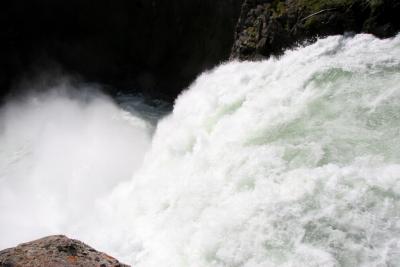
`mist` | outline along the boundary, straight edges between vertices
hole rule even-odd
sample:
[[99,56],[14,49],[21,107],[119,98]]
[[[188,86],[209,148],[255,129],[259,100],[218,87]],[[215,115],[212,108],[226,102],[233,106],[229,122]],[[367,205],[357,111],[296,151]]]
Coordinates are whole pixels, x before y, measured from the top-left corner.
[[[32,85],[31,94],[9,100],[0,110],[0,239],[0,249],[12,246],[24,241],[56,233],[73,232],[74,224],[92,216],[91,212],[97,200],[104,196],[119,184],[130,179],[140,165],[149,146],[153,125],[141,117],[134,107],[127,111],[121,108],[110,98],[104,95],[93,85],[75,85],[67,79],[61,79],[43,90],[37,90],[37,86]],[[145,105],[136,101],[136,107]]]

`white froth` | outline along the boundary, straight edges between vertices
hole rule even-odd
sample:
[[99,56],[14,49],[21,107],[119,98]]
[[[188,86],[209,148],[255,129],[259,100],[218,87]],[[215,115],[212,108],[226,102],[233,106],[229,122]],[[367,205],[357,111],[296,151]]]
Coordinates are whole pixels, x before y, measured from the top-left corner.
[[[192,86],[177,99],[173,113],[159,123],[143,164],[130,181],[119,183],[110,194],[98,200],[86,218],[76,223],[70,221],[71,214],[58,210],[73,227],[59,228],[135,266],[148,267],[168,266],[183,267],[353,266],[399,266],[400,256],[400,36],[392,39],[380,40],[368,35],[358,35],[353,38],[337,36],[322,39],[310,46],[286,52],[281,58],[258,62],[230,62],[200,76]],[[48,172],[45,167],[39,172]]]

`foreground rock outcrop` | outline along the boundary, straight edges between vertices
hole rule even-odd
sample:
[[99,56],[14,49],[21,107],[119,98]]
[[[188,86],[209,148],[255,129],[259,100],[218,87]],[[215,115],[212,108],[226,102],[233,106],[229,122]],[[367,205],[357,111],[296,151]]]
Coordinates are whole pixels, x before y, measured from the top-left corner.
[[234,46],[230,57],[245,60],[253,60],[265,58],[271,55],[276,55],[297,43],[328,35],[343,34],[347,32],[358,33],[371,33],[381,38],[394,36],[400,29],[400,1],[396,0],[245,0],[237,27]]
[[123,264],[114,258],[104,253],[97,251],[85,244],[77,240],[70,239],[62,235],[56,235],[54,236],[50,236],[30,242],[21,244],[16,247],[7,249],[0,251],[0,267],[68,267],[128,267],[128,265]]

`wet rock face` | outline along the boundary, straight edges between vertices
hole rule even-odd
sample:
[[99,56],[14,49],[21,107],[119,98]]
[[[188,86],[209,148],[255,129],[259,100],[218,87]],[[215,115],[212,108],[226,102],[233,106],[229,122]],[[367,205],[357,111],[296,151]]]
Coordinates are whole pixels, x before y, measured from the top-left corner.
[[47,237],[30,242],[18,245],[17,247],[7,249],[0,252],[0,267],[41,267],[45,266],[60,267],[75,267],[79,266],[84,267],[128,267],[128,265],[123,264],[114,258],[104,253],[97,251],[85,244],[77,240],[70,239],[61,235],[56,235]]
[[371,33],[379,37],[390,37],[396,34],[400,29],[400,1],[396,0],[245,0],[235,34],[235,42],[231,54],[231,58],[256,60],[281,53],[285,49],[292,46],[296,43],[314,39],[320,36],[343,34],[347,32],[358,33]]
[[153,96],[171,100],[203,71],[214,66],[220,62],[228,59],[233,42],[234,30],[240,11],[242,0],[174,0],[170,1],[160,0],[101,0],[93,1],[71,0],[13,0],[0,3],[0,93],[4,93],[24,76],[34,76],[42,70],[52,70],[60,68],[67,72],[80,75],[84,80],[109,85],[111,94],[115,90],[140,92]]

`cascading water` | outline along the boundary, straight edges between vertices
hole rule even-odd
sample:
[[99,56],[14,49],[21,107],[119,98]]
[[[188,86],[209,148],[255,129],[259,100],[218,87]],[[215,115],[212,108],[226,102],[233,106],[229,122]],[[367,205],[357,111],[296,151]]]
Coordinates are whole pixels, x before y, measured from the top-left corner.
[[[28,102],[4,110],[1,121],[0,182],[1,246],[13,244],[26,237],[57,232],[78,238],[135,266],[245,267],[290,266],[400,266],[400,36],[380,41],[369,35],[358,35],[352,38],[337,36],[322,39],[312,45],[286,52],[281,58],[258,62],[230,62],[200,76],[190,88],[177,99],[172,114],[159,122],[143,162],[139,168],[150,132],[142,118],[124,113],[108,102],[97,99],[83,103],[61,98],[47,98],[38,105]],[[129,172],[135,172],[132,178],[127,178]]]

